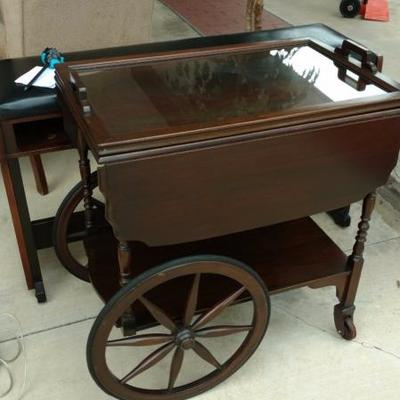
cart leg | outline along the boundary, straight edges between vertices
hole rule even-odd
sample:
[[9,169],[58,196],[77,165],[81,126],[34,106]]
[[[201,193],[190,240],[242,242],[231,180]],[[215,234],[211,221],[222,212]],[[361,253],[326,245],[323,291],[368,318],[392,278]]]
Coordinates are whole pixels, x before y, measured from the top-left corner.
[[85,227],[88,232],[94,227],[94,216],[92,200],[92,196],[93,192],[91,182],[91,176],[90,161],[88,157],[88,147],[83,140],[82,135],[79,131],[78,136],[79,165],[79,166],[83,187],[84,212],[85,220]]
[[131,277],[131,266],[130,268],[132,258],[131,251],[129,244],[125,241],[120,241],[118,245],[118,257],[120,272],[120,281],[121,287],[125,286],[129,281]]
[[340,303],[335,306],[334,311],[334,318],[336,327],[338,331],[345,339],[350,340],[356,337],[356,330],[353,321],[353,316],[355,308],[354,303],[364,261],[363,254],[367,237],[367,233],[369,228],[369,222],[375,205],[376,197],[376,193],[372,192],[366,196],[363,203],[361,220],[358,226],[358,231],[352,253],[348,260],[352,272],[348,280],[346,289],[340,299]]
[[[124,241],[119,241],[118,248],[118,257],[120,273],[120,283],[121,287],[125,286],[130,280],[132,274],[131,267],[132,255],[130,247],[128,242]],[[136,323],[134,314],[132,309],[130,308],[123,314],[121,318],[120,323],[124,336],[136,335]]]
[[33,155],[29,157],[31,164],[38,193],[42,195],[47,195],[49,191],[48,190],[48,186],[46,177],[42,161],[40,155]]

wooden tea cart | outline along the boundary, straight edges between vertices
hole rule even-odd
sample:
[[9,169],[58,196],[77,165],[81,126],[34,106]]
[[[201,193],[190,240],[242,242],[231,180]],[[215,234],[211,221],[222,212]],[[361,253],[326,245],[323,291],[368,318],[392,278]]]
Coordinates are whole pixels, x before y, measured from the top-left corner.
[[[293,288],[335,286],[339,302],[334,309],[335,328],[347,340],[357,335],[353,321],[354,303],[363,263],[363,251],[375,198],[375,189],[385,183],[395,165],[400,145],[400,86],[380,73],[381,58],[348,40],[336,50],[314,40],[303,39],[220,46],[57,65],[57,85],[66,128],[77,144],[82,182],[69,194],[59,210],[56,229],[61,254],[73,274],[91,282],[106,304],[94,323],[87,345],[87,360],[92,377],[103,390],[119,399],[185,399],[210,389],[240,368],[258,347],[268,327],[270,312],[269,295]],[[361,200],[365,199],[353,253],[348,258],[308,216]],[[85,213],[87,265],[72,256],[66,240],[76,207],[83,201]],[[88,156],[89,150],[97,161],[97,172],[91,173]],[[355,62],[350,56],[357,53],[362,62]],[[94,192],[98,183],[102,196]]]

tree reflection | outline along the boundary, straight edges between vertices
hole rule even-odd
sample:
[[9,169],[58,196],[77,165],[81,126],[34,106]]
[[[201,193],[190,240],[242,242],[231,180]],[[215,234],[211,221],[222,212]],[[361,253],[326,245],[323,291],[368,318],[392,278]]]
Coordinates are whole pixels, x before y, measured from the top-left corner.
[[261,51],[231,55],[220,55],[167,63],[161,72],[161,78],[171,95],[177,97],[178,102],[181,107],[178,113],[185,115],[184,119],[194,122],[206,119],[223,119],[256,115],[288,109],[296,105],[305,105],[309,96],[319,91],[313,86],[319,74],[319,69],[312,67],[299,73],[294,70],[292,60],[299,49],[295,48],[288,50]]

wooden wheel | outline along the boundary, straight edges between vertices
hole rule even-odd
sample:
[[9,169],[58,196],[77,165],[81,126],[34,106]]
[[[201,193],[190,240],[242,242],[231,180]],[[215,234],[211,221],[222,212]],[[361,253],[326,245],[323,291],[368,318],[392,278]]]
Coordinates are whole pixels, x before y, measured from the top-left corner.
[[[87,360],[92,377],[105,392],[122,400],[178,400],[197,395],[213,387],[227,378],[243,365],[257,348],[263,337],[267,328],[270,312],[269,296],[262,280],[251,268],[235,260],[217,256],[196,256],[175,260],[151,269],[140,275],[119,291],[102,310],[95,322],[90,334],[87,347]],[[115,325],[125,311],[132,307],[135,312],[141,308],[151,315],[156,326],[149,332],[127,337],[112,334]],[[180,312],[173,311],[164,294],[157,296],[165,285],[174,287],[174,296],[180,300]],[[240,312],[233,316],[229,314],[238,309],[227,307],[246,301],[251,301],[252,312]],[[209,296],[203,297],[211,287],[214,291],[215,299],[205,308]],[[230,284],[213,286],[212,279]],[[241,316],[249,321],[244,324],[238,323]],[[119,350],[114,359],[110,352]],[[117,367],[113,369],[111,365],[113,359]],[[226,322],[227,317],[235,322]],[[176,293],[180,287],[182,292]]]
[[[77,210],[79,206],[83,201],[83,185],[79,181],[71,190],[60,205],[55,217],[53,227],[53,243],[57,256],[64,267],[72,274],[80,279],[88,282],[90,281],[89,272],[86,264],[78,259],[73,253],[69,245],[70,242],[76,242],[84,239],[87,234],[85,227],[83,212],[74,214]],[[95,217],[95,226],[104,226],[106,223],[104,219],[104,204],[93,197],[93,210]],[[97,179],[97,171],[91,175],[91,185],[92,189],[96,188],[98,184]]]

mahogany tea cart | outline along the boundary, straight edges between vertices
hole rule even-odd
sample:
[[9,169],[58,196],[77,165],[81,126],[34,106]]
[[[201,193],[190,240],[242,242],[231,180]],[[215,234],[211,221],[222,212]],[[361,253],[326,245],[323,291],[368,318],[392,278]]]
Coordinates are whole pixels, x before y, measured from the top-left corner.
[[[58,211],[55,233],[59,254],[70,271],[82,279],[89,280],[106,304],[93,325],[87,345],[87,359],[91,375],[103,390],[119,399],[183,399],[202,393],[230,376],[247,361],[263,339],[270,317],[269,295],[293,288],[335,286],[339,302],[334,309],[335,326],[346,340],[356,336],[353,318],[355,297],[363,263],[363,251],[375,198],[374,190],[385,183],[396,162],[400,144],[400,86],[380,73],[381,58],[347,39],[336,50],[314,40],[304,39],[209,47],[204,49],[165,52],[58,65],[56,75],[59,99],[63,109],[66,130],[78,146],[82,182],[71,191]],[[353,251],[348,258],[308,216],[315,213],[340,208],[364,198],[363,210]],[[83,203],[86,228],[84,239],[87,263],[75,257],[66,242],[73,213]],[[91,174],[88,156],[90,150],[98,164],[97,171]],[[360,63],[351,57],[357,53]]]

